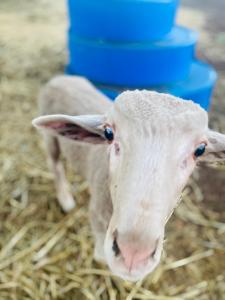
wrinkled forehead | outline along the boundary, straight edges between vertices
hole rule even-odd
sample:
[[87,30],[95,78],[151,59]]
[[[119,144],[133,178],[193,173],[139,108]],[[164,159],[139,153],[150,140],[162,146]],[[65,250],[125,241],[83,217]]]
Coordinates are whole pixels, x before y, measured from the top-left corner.
[[206,112],[198,105],[191,101],[185,101],[171,95],[143,90],[143,91],[135,90],[137,91],[128,91],[123,93],[117,97],[113,107],[109,114],[110,119],[118,130],[122,127],[124,132],[133,130],[141,133],[142,130],[157,133],[158,131],[163,132],[172,133],[176,132],[176,134],[181,133],[190,132],[198,134],[203,134],[208,129],[208,117]]

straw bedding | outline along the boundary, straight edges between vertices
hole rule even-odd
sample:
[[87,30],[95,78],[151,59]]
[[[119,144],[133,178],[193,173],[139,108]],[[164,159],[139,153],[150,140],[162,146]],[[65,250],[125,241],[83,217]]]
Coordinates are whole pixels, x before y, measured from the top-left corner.
[[[77,207],[68,216],[62,212],[55,198],[52,176],[47,168],[41,138],[31,126],[31,119],[37,115],[37,95],[42,85],[56,73],[62,73],[66,59],[65,42],[66,17],[63,2],[50,0],[34,1],[22,0],[24,1],[9,0],[0,3],[0,168],[0,300],[51,299],[128,299],[152,299],[156,300],[179,299],[225,299],[225,228],[224,195],[225,169],[222,165],[219,170],[208,169],[196,171],[184,193],[184,200],[168,224],[164,251],[162,262],[155,272],[142,281],[134,284],[115,278],[106,267],[93,261],[93,243],[87,212],[89,197],[87,185],[78,174],[74,174],[68,169],[68,177],[73,184],[73,193],[77,200]],[[225,113],[225,76],[221,69],[221,78],[218,85],[211,117],[212,126],[225,132],[224,111]],[[225,49],[224,38],[220,38],[216,51],[220,60]],[[208,46],[206,54],[210,57],[214,57],[215,49]]]

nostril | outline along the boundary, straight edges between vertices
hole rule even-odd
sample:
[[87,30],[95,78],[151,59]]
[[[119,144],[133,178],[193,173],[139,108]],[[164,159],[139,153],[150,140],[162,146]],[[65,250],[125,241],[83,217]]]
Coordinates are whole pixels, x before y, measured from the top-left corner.
[[155,247],[155,250],[151,253],[151,257],[153,257],[153,259],[157,251],[159,242],[159,239],[157,239]]
[[156,253],[157,248],[154,248],[156,249],[152,252],[151,257],[153,257],[153,259]]
[[112,249],[116,257],[117,256],[120,254],[120,250],[118,244],[116,240],[116,238],[114,238],[113,245],[112,244]]

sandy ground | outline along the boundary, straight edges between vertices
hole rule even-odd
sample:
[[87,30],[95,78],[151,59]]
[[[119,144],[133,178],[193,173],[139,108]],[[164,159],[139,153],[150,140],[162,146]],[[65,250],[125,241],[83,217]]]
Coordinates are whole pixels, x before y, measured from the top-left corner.
[[[201,299],[225,299],[225,257],[224,253],[225,213],[225,175],[224,168],[217,170],[207,168],[197,171],[185,193],[185,198],[168,224],[165,251],[162,263],[156,271],[143,282],[133,285],[112,277],[106,268],[95,263],[92,256],[93,246],[87,215],[88,194],[85,185],[78,175],[69,177],[77,183],[74,193],[78,201],[77,209],[67,216],[62,213],[56,201],[51,175],[48,171],[40,137],[31,126],[31,119],[37,115],[37,96],[44,83],[56,74],[63,73],[67,58],[66,43],[67,18],[64,1],[42,0],[7,0],[0,3],[0,171],[0,299],[69,299]],[[215,66],[219,74],[219,80],[216,88],[210,113],[210,124],[214,129],[225,132],[225,25],[222,13],[224,6],[224,0],[211,1],[207,0],[196,1],[185,0],[178,16],[179,22],[199,31],[198,55]]]

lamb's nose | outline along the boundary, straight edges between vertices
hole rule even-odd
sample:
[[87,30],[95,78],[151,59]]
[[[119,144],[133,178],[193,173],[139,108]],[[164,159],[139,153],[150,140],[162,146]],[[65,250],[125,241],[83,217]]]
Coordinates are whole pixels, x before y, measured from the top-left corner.
[[114,238],[113,246],[112,248],[115,254],[115,256],[121,255],[123,259],[125,265],[128,270],[130,271],[134,268],[136,268],[142,265],[144,265],[149,258],[154,256],[156,250],[154,247],[154,250],[148,248],[142,249],[135,247],[130,244],[126,244],[120,243],[118,245],[118,241]]

